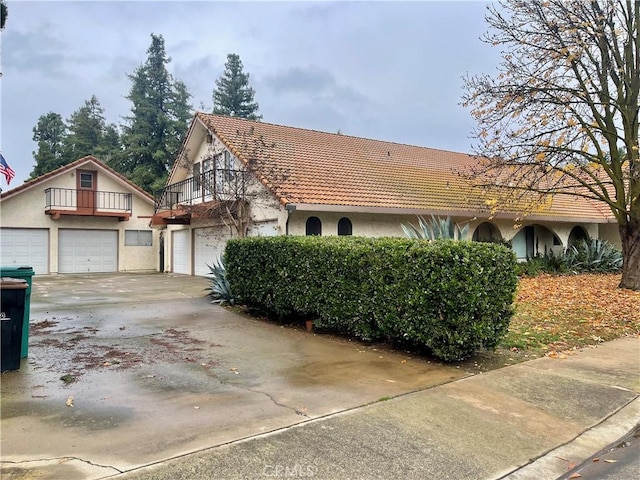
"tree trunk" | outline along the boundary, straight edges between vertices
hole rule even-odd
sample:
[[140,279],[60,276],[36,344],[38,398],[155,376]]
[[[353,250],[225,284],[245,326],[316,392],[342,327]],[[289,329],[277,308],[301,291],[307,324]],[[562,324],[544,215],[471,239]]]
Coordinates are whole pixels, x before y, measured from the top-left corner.
[[633,290],[640,291],[640,219],[633,219],[625,225],[620,225],[619,228],[622,246],[623,260],[624,258],[622,277],[619,287]]

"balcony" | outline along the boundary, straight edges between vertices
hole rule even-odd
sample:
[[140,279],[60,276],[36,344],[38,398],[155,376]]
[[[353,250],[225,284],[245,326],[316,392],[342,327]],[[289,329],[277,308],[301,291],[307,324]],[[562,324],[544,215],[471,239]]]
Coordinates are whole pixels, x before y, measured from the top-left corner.
[[209,208],[217,204],[232,202],[246,198],[247,171],[222,169],[213,169],[179,182],[167,186],[156,194],[156,202],[153,224],[189,224],[191,219],[197,216],[206,215],[216,209]]
[[115,217],[122,221],[127,221],[132,215],[132,197],[131,193],[55,188],[46,188],[45,193],[45,213],[50,215],[55,221],[64,215],[105,217]]

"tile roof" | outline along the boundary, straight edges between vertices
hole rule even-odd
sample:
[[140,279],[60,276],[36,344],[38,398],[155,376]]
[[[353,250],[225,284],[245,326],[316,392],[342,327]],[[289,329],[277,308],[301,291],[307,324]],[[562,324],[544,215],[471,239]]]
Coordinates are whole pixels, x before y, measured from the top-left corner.
[[52,171],[28,181],[16,187],[1,194],[0,199],[11,197],[23,191],[31,188],[47,180],[57,176],[63,173],[83,166],[89,163],[93,163],[126,184],[132,189],[149,201],[154,202],[153,196],[146,192],[140,187],[129,180],[124,176],[93,156],[89,155],[72,162]]
[[[466,154],[279,125],[198,112],[195,118],[214,134],[243,162],[250,163],[252,158],[269,158],[252,163],[262,180],[283,203],[360,207],[375,207],[427,211],[435,214],[488,215],[487,197],[460,175],[478,163],[473,156]],[[539,209],[538,216],[553,217],[558,219],[582,217],[605,222],[608,216],[594,203],[580,198],[558,196]]]

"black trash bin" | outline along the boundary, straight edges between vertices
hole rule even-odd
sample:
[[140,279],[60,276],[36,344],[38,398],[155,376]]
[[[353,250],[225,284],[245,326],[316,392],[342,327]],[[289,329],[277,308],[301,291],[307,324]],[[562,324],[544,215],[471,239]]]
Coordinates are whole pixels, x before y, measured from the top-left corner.
[[22,279],[6,277],[1,277],[0,282],[0,322],[1,328],[0,335],[1,339],[0,362],[0,371],[18,370],[20,367],[22,340],[26,295],[28,284],[26,280]]

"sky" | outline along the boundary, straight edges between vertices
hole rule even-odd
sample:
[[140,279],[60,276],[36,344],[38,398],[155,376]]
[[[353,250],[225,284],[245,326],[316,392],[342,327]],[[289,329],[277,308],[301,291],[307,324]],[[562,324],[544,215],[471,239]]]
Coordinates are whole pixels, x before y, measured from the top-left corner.
[[127,98],[132,83],[127,76],[146,60],[152,33],[164,36],[170,74],[187,84],[195,110],[211,111],[215,80],[223,74],[227,53],[239,54],[265,122],[441,149],[471,153],[474,122],[468,109],[461,106],[464,75],[495,74],[500,63],[500,51],[479,39],[488,29],[484,19],[487,1],[321,1],[317,2],[283,1],[63,1],[6,0],[10,12],[5,29],[0,35],[0,151],[17,175],[8,187],[3,176],[0,181],[3,191],[17,186],[28,178],[35,164],[33,154],[37,147],[31,136],[40,116],[53,111],[65,120],[95,94],[104,109],[107,122],[122,125],[132,109]]

